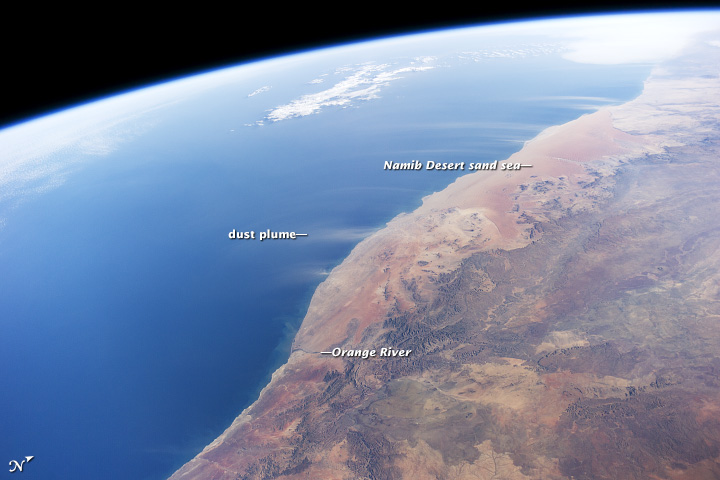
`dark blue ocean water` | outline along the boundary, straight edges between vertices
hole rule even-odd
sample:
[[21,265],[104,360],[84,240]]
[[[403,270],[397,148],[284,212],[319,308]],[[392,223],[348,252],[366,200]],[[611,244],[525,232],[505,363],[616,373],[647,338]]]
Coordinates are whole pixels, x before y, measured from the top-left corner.
[[[282,364],[314,289],[364,235],[380,227],[397,214],[418,207],[422,197],[451,183],[458,174],[450,172],[384,172],[384,160],[489,161],[508,157],[543,128],[579,117],[589,97],[604,97],[594,105],[625,101],[639,94],[650,67],[591,66],[545,57],[463,63],[407,76],[383,88],[382,97],[347,108],[328,108],[320,114],[258,127],[242,126],[261,118],[268,107],[289,101],[305,88],[292,78],[276,79],[272,90],[249,99],[246,94],[264,83],[223,87],[158,113],[158,123],[143,135],[124,143],[108,155],[82,166],[61,186],[20,205],[0,233],[0,323],[4,340],[0,358],[3,387],[0,391],[0,462],[34,455],[21,478],[126,479],[163,479],[195,455],[255,399],[274,368]],[[258,231],[268,229],[309,233],[297,241],[230,241],[226,235],[233,229]]]

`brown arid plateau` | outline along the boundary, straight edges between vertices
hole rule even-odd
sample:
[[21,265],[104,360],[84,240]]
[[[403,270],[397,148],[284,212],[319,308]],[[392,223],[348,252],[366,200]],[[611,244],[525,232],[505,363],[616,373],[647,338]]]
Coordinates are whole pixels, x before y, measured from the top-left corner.
[[[416,211],[399,216],[357,246],[317,289],[285,365],[277,370],[257,401],[244,411],[222,435],[172,476],[172,480],[301,479],[720,479],[720,107],[720,48],[702,41],[654,70],[639,98],[621,106],[606,108],[543,132],[508,160],[534,166],[513,172],[483,171],[466,175],[442,191],[429,196]],[[413,351],[407,358],[337,358],[319,353],[333,349],[371,349],[389,346]]]

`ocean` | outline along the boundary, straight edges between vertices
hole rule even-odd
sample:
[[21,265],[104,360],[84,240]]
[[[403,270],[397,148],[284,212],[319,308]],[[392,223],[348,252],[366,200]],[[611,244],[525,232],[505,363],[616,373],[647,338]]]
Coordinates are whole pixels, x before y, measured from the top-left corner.
[[[306,70],[291,78],[277,73],[271,89],[248,98],[265,81],[256,77],[242,84],[225,86],[152,114],[145,131],[94,161],[78,165],[62,184],[19,204],[0,233],[0,323],[5,341],[0,356],[4,387],[0,392],[0,452],[10,460],[34,456],[23,472],[23,478],[124,479],[163,479],[170,475],[221,433],[255,399],[273,371],[287,359],[291,341],[316,287],[359,241],[399,214],[419,207],[422,197],[445,187],[464,172],[385,171],[384,161],[489,162],[506,158],[546,127],[567,122],[602,105],[621,103],[638,95],[651,67],[583,65],[547,56],[463,62],[409,75],[384,86],[378,98],[321,110],[319,114],[256,125],[270,107],[288,101],[308,87],[297,80],[317,73]],[[227,233],[233,231],[290,231],[309,234],[294,240],[230,240]]]

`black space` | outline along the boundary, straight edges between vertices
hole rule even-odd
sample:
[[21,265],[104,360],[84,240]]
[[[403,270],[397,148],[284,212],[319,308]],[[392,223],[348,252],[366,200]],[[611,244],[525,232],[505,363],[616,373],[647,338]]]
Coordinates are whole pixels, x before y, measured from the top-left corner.
[[386,4],[340,3],[327,7],[307,2],[289,7],[267,1],[260,6],[240,2],[217,6],[198,7],[197,3],[189,10],[179,11],[179,4],[173,4],[164,12],[143,10],[115,4],[102,4],[103,11],[72,11],[63,5],[56,11],[33,11],[31,6],[13,16],[6,16],[1,34],[3,48],[2,71],[3,97],[0,106],[0,127],[99,97],[218,67],[355,40],[450,27],[522,19],[622,11],[659,10],[700,7],[704,4],[659,2],[614,2],[598,4],[553,3],[531,7],[500,5],[493,7],[463,7],[437,3],[430,8],[408,3],[413,11],[401,13]]

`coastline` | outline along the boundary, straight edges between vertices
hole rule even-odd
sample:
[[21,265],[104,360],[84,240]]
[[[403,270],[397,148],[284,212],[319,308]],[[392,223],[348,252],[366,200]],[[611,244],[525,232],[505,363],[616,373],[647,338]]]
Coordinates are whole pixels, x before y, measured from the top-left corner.
[[[207,457],[215,453],[225,457],[228,444],[234,444],[237,435],[247,436],[250,423],[277,410],[290,409],[293,401],[315,389],[302,389],[289,393],[289,386],[297,384],[300,376],[305,382],[316,383],[329,372],[343,369],[342,359],[320,357],[319,351],[337,346],[360,348],[373,342],[360,334],[375,326],[374,339],[383,333],[380,324],[393,308],[412,309],[413,299],[401,288],[405,277],[425,278],[425,282],[418,284],[418,291],[434,291],[431,278],[451,272],[473,253],[497,249],[512,250],[523,248],[540,237],[531,224],[522,220],[523,215],[541,219],[538,197],[524,199],[518,186],[551,179],[564,181],[569,190],[594,181],[590,164],[597,171],[611,171],[623,158],[661,151],[662,147],[655,138],[625,133],[613,127],[612,111],[618,107],[605,107],[564,124],[548,127],[506,160],[512,162],[533,162],[533,168],[510,173],[498,172],[474,172],[460,177],[443,190],[424,197],[422,205],[413,212],[398,215],[382,229],[360,242],[318,287],[312,297],[307,313],[296,335],[289,360],[275,371],[255,402],[244,410],[222,434],[193,459],[174,474],[170,479],[208,478],[207,467],[217,474],[236,473],[235,467],[249,464],[249,459],[241,460],[233,469]],[[248,456],[255,457],[281,447],[278,442],[286,435],[271,435],[273,440]],[[589,195],[567,207],[577,210],[597,207],[598,198]],[[576,138],[591,144],[587,149],[577,148]],[[388,287],[394,293],[392,304],[387,298]],[[514,202],[522,207],[512,213]]]
[[[256,402],[242,412],[228,429],[170,479],[212,478],[229,479],[245,474],[250,478],[349,478],[358,472],[349,470],[354,458],[371,458],[377,468],[457,474],[454,463],[439,455],[430,434],[414,444],[396,438],[394,446],[370,432],[361,443],[378,442],[367,454],[361,454],[353,436],[360,435],[351,422],[363,417],[380,401],[388,411],[398,411],[387,402],[396,397],[401,404],[414,398],[387,388],[391,379],[396,389],[415,384],[423,401],[441,405],[437,391],[457,400],[463,392],[453,393],[436,382],[449,375],[457,382],[465,376],[510,376],[514,381],[501,384],[516,393],[506,401],[515,416],[533,395],[542,395],[541,417],[531,420],[535,435],[557,426],[570,402],[562,390],[587,379],[578,375],[538,373],[515,355],[495,356],[508,364],[474,364],[460,374],[447,363],[469,348],[456,340],[448,354],[429,345],[425,355],[392,365],[403,371],[397,376],[375,361],[348,363],[342,359],[320,356],[319,352],[335,348],[372,348],[384,339],[395,338],[392,324],[414,328],[414,319],[434,312],[455,302],[446,287],[454,277],[463,278],[466,263],[479,254],[504,258],[505,270],[510,270],[508,256],[496,255],[501,251],[509,254],[541,242],[547,233],[564,227],[564,222],[579,228],[583,218],[600,218],[613,198],[617,173],[627,165],[684,145],[683,139],[699,133],[672,113],[663,110],[658,98],[667,103],[683,100],[688,119],[701,102],[720,99],[716,80],[686,78],[681,99],[676,98],[678,79],[667,80],[662,69],[650,76],[640,97],[617,107],[606,107],[565,124],[547,128],[507,160],[532,164],[533,168],[512,172],[475,172],[459,178],[443,190],[426,197],[416,211],[396,216],[386,227],[360,242],[317,289],[295,339],[289,361],[275,372]],[[555,293],[528,297],[524,309],[534,315],[508,317],[503,328],[529,328],[556,315],[557,305],[570,305]],[[610,373],[591,379],[602,399],[651,380],[652,371],[625,372],[626,379]],[[527,476],[492,440],[473,445],[482,454],[503,459],[505,473],[516,479]],[[559,459],[539,455],[532,464],[532,471],[555,479],[569,470]],[[588,338],[568,335],[536,340],[540,346],[560,349],[586,345]],[[479,271],[474,274],[482,293],[495,290],[498,282]],[[489,391],[472,397],[479,406],[496,403]],[[468,470],[486,468],[467,457],[457,461]],[[578,242],[587,242],[593,232],[583,232]],[[393,464],[395,452],[403,452],[403,460]],[[444,320],[440,327],[451,328],[456,324]],[[524,373],[510,375],[520,365]],[[319,436],[318,428],[325,428],[326,437]],[[335,399],[347,387],[351,392]],[[368,433],[376,427],[363,424]],[[355,412],[352,420],[347,411]]]

